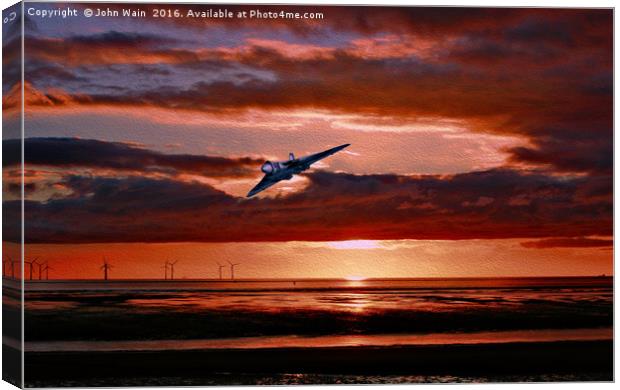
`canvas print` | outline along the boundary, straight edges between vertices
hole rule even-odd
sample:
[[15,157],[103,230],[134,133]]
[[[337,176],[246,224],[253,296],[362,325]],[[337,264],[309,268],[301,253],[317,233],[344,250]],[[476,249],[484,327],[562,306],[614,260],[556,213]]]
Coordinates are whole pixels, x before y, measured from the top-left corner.
[[158,386],[613,381],[613,124],[613,9],[549,8],[421,7],[68,2],[23,2],[3,11],[3,379],[23,387]]

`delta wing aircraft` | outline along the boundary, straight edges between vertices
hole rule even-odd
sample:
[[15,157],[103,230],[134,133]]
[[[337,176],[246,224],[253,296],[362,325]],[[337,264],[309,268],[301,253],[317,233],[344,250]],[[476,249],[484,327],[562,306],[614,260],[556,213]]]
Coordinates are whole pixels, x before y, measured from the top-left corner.
[[298,174],[310,168],[310,166],[318,161],[323,159],[340,151],[351,145],[345,144],[321,152],[304,157],[296,158],[293,153],[289,153],[289,161],[275,162],[267,161],[261,166],[261,170],[265,175],[257,185],[248,192],[247,197],[251,197],[264,190],[283,180],[291,180],[294,174]]

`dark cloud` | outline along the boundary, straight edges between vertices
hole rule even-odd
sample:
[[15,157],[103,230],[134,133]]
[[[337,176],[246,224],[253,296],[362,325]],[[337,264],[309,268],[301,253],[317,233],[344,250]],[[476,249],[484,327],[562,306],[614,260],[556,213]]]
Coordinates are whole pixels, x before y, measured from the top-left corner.
[[[37,35],[27,35],[24,44],[28,59],[64,64],[75,67],[79,66],[121,63],[178,63],[195,61],[199,58],[194,52],[183,49],[176,49],[171,45],[181,42],[160,35],[142,34],[111,31],[110,32],[88,35],[77,35],[65,38],[50,38]],[[26,71],[26,78],[32,77]]]
[[[420,34],[428,36],[452,36],[466,34],[486,34],[500,37],[504,34],[508,37],[533,41],[538,37],[555,39],[576,35],[580,28],[592,29],[611,22],[612,12],[608,9],[571,9],[464,7],[405,7],[290,5],[280,4],[276,7],[269,5],[235,5],[227,4],[224,8],[234,12],[255,10],[300,13],[322,13],[324,18],[314,19],[291,19],[279,18],[275,19],[253,18],[240,19],[212,18],[207,24],[202,18],[148,18],[147,22],[162,25],[178,25],[206,32],[212,28],[249,29],[257,31],[280,29],[292,32],[302,37],[313,35],[324,35],[342,32],[370,35],[384,33],[409,34]],[[206,4],[178,4],[175,8],[185,15],[189,9],[196,12],[212,10],[214,6]],[[145,10],[149,15],[160,6],[153,4],[135,4],[135,9]],[[543,30],[544,22],[549,29],[569,27],[570,31],[552,32]],[[123,9],[121,4],[107,4],[110,8]],[[595,33],[581,34],[587,38]],[[76,3],[75,7],[88,7]]]
[[[19,183],[11,182],[13,183],[7,183],[7,187],[6,187],[8,192],[16,196],[21,196],[22,190],[21,180]],[[23,186],[23,190],[25,194],[30,194],[34,193],[37,189],[37,185],[34,183],[25,183]]]
[[[356,175],[318,171],[307,175],[311,183],[303,192],[275,198],[236,198],[202,183],[140,177],[112,178],[67,176],[60,183],[71,195],[50,199],[44,202],[26,201],[26,241],[32,243],[144,242],[196,241],[201,242],[278,241],[327,241],[353,239],[480,239],[608,236],[612,234],[612,195],[611,181],[594,191],[581,191],[585,187],[594,188],[589,177],[565,179],[534,172],[525,172],[504,169],[445,176]],[[5,205],[6,222],[19,214],[19,202],[7,201]]]
[[[530,140],[528,146],[509,150],[512,162],[547,166],[563,172],[611,172],[612,88],[612,19],[610,10],[420,8],[376,8],[370,13],[366,7],[323,7],[330,18],[327,24],[303,23],[307,36],[321,37],[328,25],[339,30],[365,34],[400,32],[447,42],[427,58],[413,54],[402,58],[361,56],[341,47],[327,56],[296,57],[275,49],[249,45],[239,52],[177,48],[165,38],[154,35],[112,32],[58,39],[29,38],[27,45],[31,58],[39,63],[52,62],[67,64],[69,68],[100,63],[158,64],[163,71],[181,66],[209,70],[239,66],[270,73],[275,77],[201,81],[188,86],[151,86],[115,92],[104,86],[87,95],[51,90],[33,93],[28,105],[77,105],[152,106],[168,109],[218,113],[255,108],[268,110],[315,108],[338,112],[383,115],[405,121],[421,117],[455,118],[469,121],[473,131],[514,135]],[[38,66],[39,72],[25,75],[36,85],[46,67]],[[59,86],[67,82],[68,73],[57,70]],[[288,26],[286,21],[270,22],[265,27]],[[289,7],[300,12],[305,8]]]
[[599,239],[578,237],[580,238],[553,238],[535,241],[528,241],[521,243],[522,246],[528,248],[540,249],[549,248],[577,248],[600,247],[613,247],[613,240],[609,239]]
[[[3,29],[2,50],[2,70],[3,74],[2,79],[3,107],[5,107],[4,102],[4,98],[15,85],[21,81],[22,74],[21,71],[22,67],[21,56],[21,30],[19,27],[20,23],[17,22],[13,23],[4,23]],[[4,11],[3,15],[7,14],[9,9]],[[14,8],[15,11],[21,13],[17,8]]]
[[536,17],[532,17],[524,20],[514,26],[510,26],[505,32],[505,37],[510,40],[530,43],[534,43],[542,41],[550,42],[565,46],[573,45],[577,39],[576,32],[567,20],[562,20],[558,22],[549,21],[544,18]]
[[[353,38],[374,38],[392,33],[407,39],[422,38],[444,43],[427,57],[419,53],[401,57],[357,55],[340,47],[328,56],[297,57],[281,50],[249,44],[240,51],[194,51],[155,35],[113,32],[53,39],[30,35],[25,45],[28,52],[26,99],[28,107],[85,105],[158,108],[229,114],[251,108],[272,110],[316,108],[336,112],[384,116],[405,123],[418,117],[464,119],[473,131],[518,136],[528,144],[507,150],[513,168],[445,177],[360,176],[314,172],[308,190],[285,198],[240,200],[200,184],[132,178],[113,182],[75,177],[62,183],[75,197],[27,205],[41,220],[58,221],[58,234],[44,224],[31,231],[34,241],[193,240],[197,241],[386,238],[442,238],[579,237],[611,234],[613,130],[612,10],[594,9],[429,8],[277,6],[285,10],[326,13],[323,21],[251,20],[239,23],[223,20],[182,20],[183,25],[203,30],[216,27],[259,32],[281,28],[295,32],[297,43],[315,43],[342,31]],[[122,64],[155,65],[164,73],[182,66],[208,70],[240,66],[274,75],[268,79],[250,75],[242,80],[201,81],[188,86],[145,87],[114,94],[105,88],[89,88],[100,93],[80,94],[40,86],[42,76],[62,87],[85,66]],[[123,144],[106,145],[84,140],[81,147],[102,158],[88,165],[88,154],[70,147],[67,154],[31,155],[42,164],[103,166],[109,169],[207,172],[243,176],[254,161],[210,161],[210,157],[166,155]],[[140,199],[145,218],[138,227],[130,206]],[[518,170],[532,165],[544,167],[546,174]],[[210,5],[179,5],[182,10],[213,8]],[[176,212],[177,198],[194,209]],[[102,221],[81,232],[73,226],[88,227],[82,221]],[[95,77],[82,81],[96,87],[101,82]],[[113,185],[123,186],[128,194],[112,192]],[[259,6],[226,6],[232,10],[251,9]],[[160,207],[159,195],[168,197],[165,210]],[[16,106],[18,100],[5,99],[4,107]],[[176,21],[163,18],[157,23],[172,24]],[[123,235],[115,233],[114,228],[123,225]],[[91,203],[109,195],[109,202]],[[157,6],[139,5],[148,11]],[[48,140],[39,145],[58,145]],[[119,218],[120,210],[131,217]],[[61,214],[58,209],[77,211]]]
[[146,46],[157,46],[178,43],[178,40],[165,37],[160,35],[129,32],[121,32],[112,30],[106,32],[89,35],[75,35],[63,40],[69,45],[98,45],[131,48],[143,48]]
[[565,120],[549,120],[546,124],[541,122],[538,126],[530,124],[530,145],[515,147],[508,150],[511,162],[522,162],[540,165],[545,165],[561,172],[591,172],[611,175],[613,170],[613,120],[611,115],[611,101],[604,103],[602,107],[586,107],[574,113],[567,113]]
[[[112,142],[73,138],[26,138],[24,146],[26,158],[25,162],[27,169],[31,166],[51,166],[65,168],[75,167],[107,169],[129,171],[159,172],[172,174],[187,173],[209,177],[234,177],[255,176],[256,166],[263,161],[250,158],[230,158],[181,154],[167,154],[150,150],[126,143]],[[21,140],[3,140],[3,166],[7,167],[19,164],[21,160]]]

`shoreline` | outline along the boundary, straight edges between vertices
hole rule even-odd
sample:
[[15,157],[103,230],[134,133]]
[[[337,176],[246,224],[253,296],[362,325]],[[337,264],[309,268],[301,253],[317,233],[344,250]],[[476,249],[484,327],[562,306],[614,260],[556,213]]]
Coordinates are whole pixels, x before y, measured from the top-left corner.
[[[25,352],[25,364],[28,375],[27,382],[34,381],[39,387],[44,380],[52,384],[70,380],[87,386],[92,381],[103,381],[107,383],[124,383],[124,379],[144,377],[153,379],[173,377],[204,378],[206,382],[215,375],[227,374],[232,382],[236,375],[255,374],[272,375],[297,373],[301,374],[358,375],[427,375],[480,376],[495,377],[507,375],[569,374],[586,381],[594,372],[596,380],[613,381],[613,340],[593,341],[570,341],[487,344],[434,345],[362,347],[273,348],[253,349],[209,349],[177,351],[53,352]],[[221,379],[221,384],[228,384],[227,379]]]
[[[412,334],[364,334],[304,336],[300,335],[266,336],[227,338],[199,339],[120,340],[46,341],[25,341],[25,351],[38,353],[57,352],[161,352],[201,350],[244,350],[278,348],[302,348],[377,347],[411,347],[427,345],[456,345],[505,344],[529,342],[529,343],[571,341],[600,341],[613,340],[613,328],[603,328],[567,329],[533,329],[498,331]],[[11,347],[12,340],[4,337],[3,342]]]
[[[361,280],[350,280],[339,278],[293,278],[271,279],[182,279],[169,280],[157,279],[113,279],[105,281],[97,279],[78,279],[24,280],[25,293],[54,293],[84,291],[97,291],[102,292],[123,290],[132,291],[171,290],[220,291],[225,292],[241,290],[246,291],[310,291],[340,290],[345,291],[360,289],[360,290],[377,291],[394,288],[395,283],[399,289],[416,291],[429,289],[458,290],[463,288],[488,289],[507,288],[538,289],[563,287],[567,288],[590,287],[613,287],[613,276],[605,275],[592,276],[540,276],[472,277],[429,278],[369,278]],[[21,289],[21,280],[4,277],[2,286],[9,289]],[[393,283],[386,287],[384,283]],[[503,280],[502,284],[496,283]]]

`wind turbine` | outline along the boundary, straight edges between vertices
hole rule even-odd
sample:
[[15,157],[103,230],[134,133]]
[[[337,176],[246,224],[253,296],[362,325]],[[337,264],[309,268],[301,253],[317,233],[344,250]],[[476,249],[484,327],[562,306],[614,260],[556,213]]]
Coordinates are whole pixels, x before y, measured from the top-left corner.
[[102,269],[104,272],[104,280],[108,280],[108,273],[109,269],[113,268],[113,266],[109,264],[108,263],[105,257],[104,258],[104,264],[99,268]]
[[234,267],[238,265],[240,265],[240,263],[234,263],[234,264],[231,262],[227,260],[227,261],[230,265],[231,273],[231,280],[234,280]]
[[218,264],[219,278],[221,281],[223,278],[222,269],[223,269],[227,266],[220,264],[222,263],[216,262]]
[[42,269],[44,265],[47,265],[47,261],[46,261],[42,263],[36,263],[36,264],[38,267],[38,279],[41,280],[42,280]]
[[15,279],[15,263],[21,264],[21,262],[20,261],[12,260],[12,259],[9,255],[9,258],[11,266],[11,278],[14,279]]
[[169,262],[167,263],[170,268],[170,280],[174,280],[174,265],[179,261],[177,260],[173,261],[175,262]]
[[5,277],[6,275],[6,263],[10,262],[11,260],[10,256],[7,261],[7,259],[2,260],[2,277]]
[[34,265],[38,265],[39,263],[37,262],[38,258],[37,256],[34,260],[28,261],[24,261],[24,264],[29,264],[29,280],[32,280],[33,278],[33,271]]
[[165,276],[164,280],[167,280],[168,278],[168,272],[169,262],[167,261],[163,264],[165,265],[161,268],[164,268],[165,270]]
[[49,280],[49,270],[53,268],[48,265],[46,261],[45,266],[46,267],[42,270],[45,272],[45,280]]

